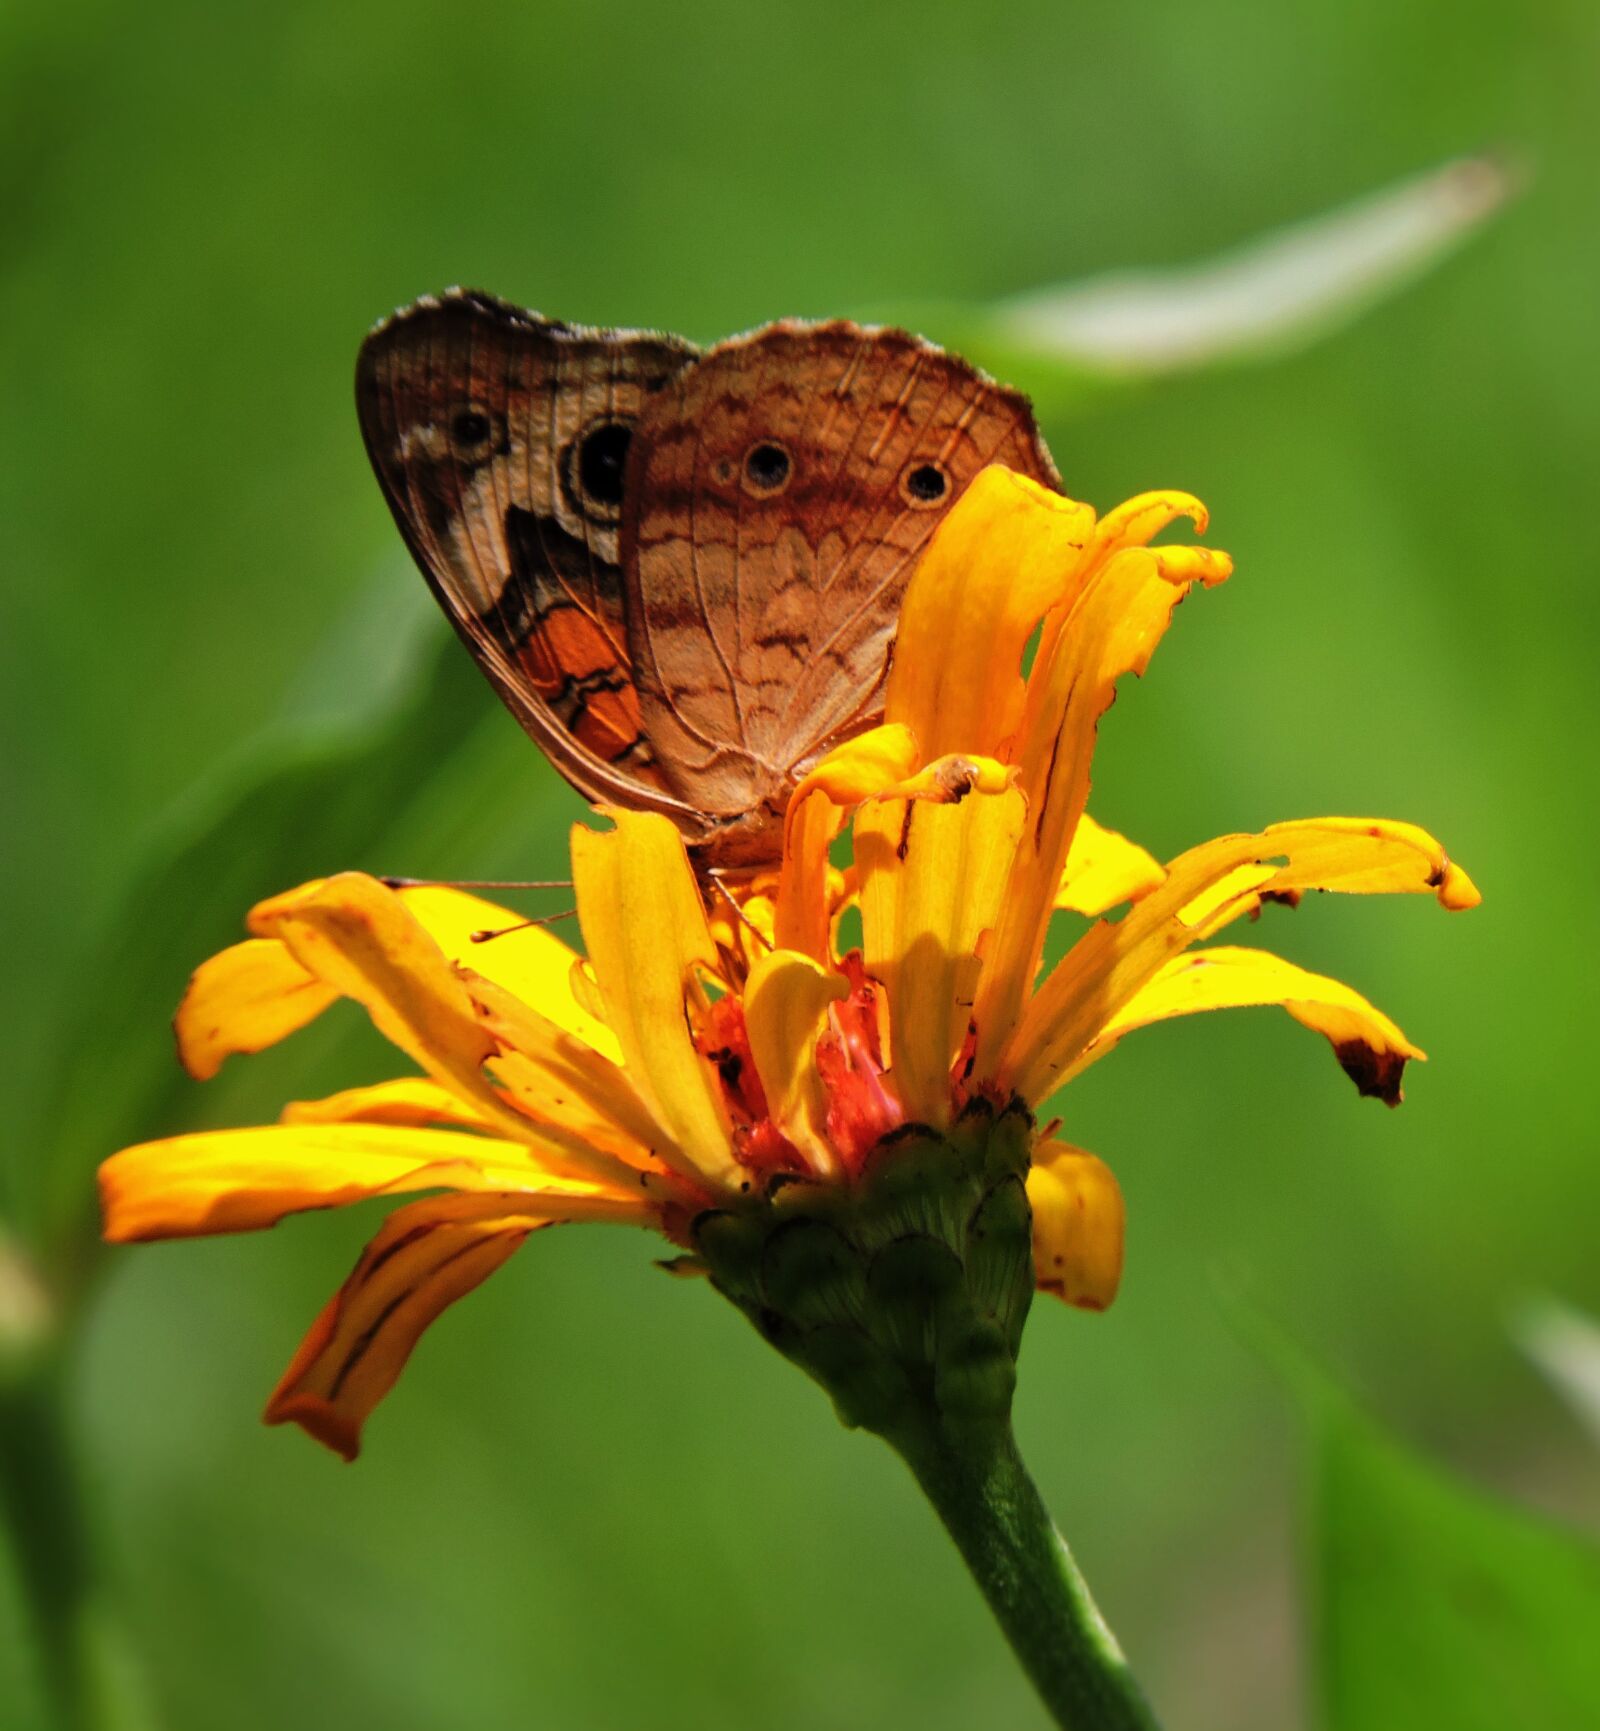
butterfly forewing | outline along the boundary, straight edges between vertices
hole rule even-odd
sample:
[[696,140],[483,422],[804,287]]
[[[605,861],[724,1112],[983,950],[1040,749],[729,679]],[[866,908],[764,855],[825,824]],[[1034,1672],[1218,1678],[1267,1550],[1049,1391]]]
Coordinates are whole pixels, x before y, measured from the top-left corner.
[[562,772],[588,797],[667,810],[693,834],[697,816],[671,797],[641,722],[627,644],[619,545],[624,477],[633,429],[649,397],[694,358],[694,348],[671,336],[588,330],[541,318],[481,295],[456,291],[415,305],[377,327],[362,348],[357,374],[358,409],[367,448],[402,533],[450,619],[512,712]]
[[955,499],[983,466],[997,460],[1055,487],[1057,479],[1025,399],[990,382],[963,361],[898,331],[786,322],[719,346],[669,380],[645,407],[631,461],[622,545],[628,636],[644,731],[673,790],[714,818],[779,812],[796,776],[830,744],[876,720],[899,606],[917,556]]

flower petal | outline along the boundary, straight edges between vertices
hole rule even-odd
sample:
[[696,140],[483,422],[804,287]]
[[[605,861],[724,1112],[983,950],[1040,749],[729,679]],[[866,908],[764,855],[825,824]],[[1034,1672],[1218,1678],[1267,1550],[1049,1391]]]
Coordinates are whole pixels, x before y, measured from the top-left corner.
[[623,1067],[560,1028],[491,981],[463,972],[462,978],[476,1011],[501,1047],[487,1065],[525,1115],[550,1128],[574,1135],[640,1169],[660,1170],[654,1151],[663,1145],[667,1134],[634,1090]]
[[1118,832],[1102,827],[1085,812],[1078,821],[1053,903],[1054,909],[1095,916],[1124,902],[1137,900],[1165,881],[1166,870],[1150,853]]
[[99,1176],[105,1239],[120,1242],[244,1231],[269,1227],[291,1212],[333,1207],[392,1191],[438,1187],[468,1190],[554,1190],[580,1196],[614,1194],[634,1200],[634,1192],[551,1175],[519,1144],[448,1130],[349,1123],[259,1127],[184,1135],[131,1147],[102,1163]]
[[180,1059],[191,1075],[200,1080],[212,1078],[229,1055],[257,1052],[277,1043],[315,1019],[339,997],[337,992],[311,975],[276,939],[255,938],[234,945],[209,958],[193,973],[173,1021]]
[[1031,992],[1057,890],[1088,795],[1091,761],[1099,720],[1114,698],[1117,681],[1127,673],[1142,673],[1188,584],[1166,579],[1155,553],[1133,548],[1115,554],[1094,577],[1067,618],[1048,653],[1043,648],[1028,683],[1026,711],[1017,754],[1029,816],[986,963],[976,1009],[978,1039],[975,1072],[980,1079],[993,1075],[1000,1051],[1014,1031]]
[[1102,516],[1096,524],[1085,558],[1096,564],[1127,547],[1145,546],[1174,521],[1186,516],[1192,521],[1196,533],[1203,535],[1208,527],[1209,515],[1203,503],[1193,495],[1177,490],[1166,489],[1140,494],[1120,504]]
[[[618,1063],[621,1056],[614,1034],[581,1001],[574,988],[575,951],[546,927],[520,925],[522,916],[466,892],[440,885],[403,886],[398,892],[404,905],[449,959],[472,970],[539,1011],[542,1016]],[[475,934],[486,931],[502,934],[476,943]]]
[[565,1197],[508,1194],[429,1199],[395,1211],[366,1249],[353,1272],[314,1323],[270,1399],[263,1416],[266,1423],[297,1422],[316,1439],[351,1461],[358,1454],[363,1422],[394,1383],[422,1333],[441,1312],[504,1263],[533,1229],[565,1221],[598,1220],[648,1224],[655,1214],[639,1204]]
[[1026,1186],[1033,1219],[1033,1246],[1037,1288],[1082,1309],[1103,1310],[1113,1301],[1119,1287],[1124,1260],[1125,1204],[1115,1176],[1100,1158],[1060,1141],[1049,1141],[1035,1151]]
[[615,829],[605,834],[576,825],[572,835],[572,861],[582,932],[630,1083],[671,1138],[672,1147],[661,1149],[662,1157],[689,1176],[736,1188],[741,1174],[732,1152],[731,1125],[717,1078],[694,1045],[685,1011],[696,969],[716,970],[717,954],[679,831],[659,814],[613,810]]
[[520,1120],[495,1091],[481,1068],[496,1044],[477,1018],[464,986],[438,947],[396,893],[367,875],[351,872],[332,877],[309,891],[297,890],[259,904],[249,914],[252,930],[281,939],[300,963],[324,983],[366,1007],[377,1030],[416,1061],[434,1079],[463,1097],[506,1134],[515,1134]]
[[888,721],[909,725],[927,760],[957,752],[996,757],[1015,731],[1022,711],[1021,659],[1027,640],[1048,608],[1075,594],[1082,552],[1093,530],[1094,511],[999,465],[981,471],[933,535],[911,579],[901,611],[885,705]]
[[487,1120],[452,1090],[424,1077],[406,1077],[378,1084],[352,1088],[321,1099],[288,1103],[279,1115],[281,1124],[361,1123],[399,1125],[455,1125],[475,1129],[491,1128]]
[[758,957],[750,968],[743,995],[747,1036],[772,1120],[820,1174],[835,1175],[839,1164],[825,1136],[826,1100],[816,1062],[816,1041],[827,1026],[828,1005],[848,995],[848,982],[808,955],[776,950]]
[[956,804],[923,800],[874,802],[858,811],[854,829],[866,972],[884,986],[890,1009],[890,1083],[909,1119],[940,1127],[948,1122],[951,1108],[951,1067],[967,1034],[979,972],[978,950],[984,933],[996,924],[1013,857],[1028,815],[1017,788],[988,793],[973,791]]
[[902,724],[882,724],[831,750],[799,783],[787,807],[782,868],[774,910],[774,947],[801,952],[824,964],[829,958],[831,889],[828,853],[842,826],[848,808],[900,782],[915,772],[922,758],[915,735]]
[[1334,818],[1275,824],[1259,834],[1224,836],[1187,852],[1169,865],[1167,881],[1135,904],[1119,922],[1102,921],[1085,934],[1039,987],[995,1073],[998,1081],[1034,1103],[1047,1097],[1091,1042],[1171,958],[1261,905],[1263,898],[1316,889],[1348,893],[1433,893],[1443,907],[1455,911],[1477,905],[1477,890],[1436,840],[1414,825],[1378,820]]
[[1276,1005],[1329,1040],[1340,1063],[1363,1095],[1380,1098],[1392,1107],[1401,1101],[1400,1081],[1406,1062],[1426,1055],[1406,1038],[1397,1025],[1353,989],[1333,979],[1309,971],[1271,953],[1226,945],[1173,958],[1115,1015],[1062,1080],[1066,1080],[1109,1052],[1126,1033],[1158,1021],[1215,1009]]

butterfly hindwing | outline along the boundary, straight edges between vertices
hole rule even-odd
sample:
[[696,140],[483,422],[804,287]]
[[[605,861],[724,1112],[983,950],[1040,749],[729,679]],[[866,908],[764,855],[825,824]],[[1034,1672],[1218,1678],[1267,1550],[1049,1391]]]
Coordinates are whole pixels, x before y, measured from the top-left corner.
[[916,558],[947,511],[982,466],[999,460],[1053,487],[1060,485],[1024,398],[989,381],[967,363],[901,331],[790,321],[720,345],[670,379],[645,407],[632,456],[621,546],[629,646],[644,727],[670,785],[690,804],[720,818],[781,806],[797,775],[829,745],[877,719],[899,605]]
[[663,778],[644,734],[627,646],[619,541],[624,476],[635,423],[651,396],[695,357],[693,347],[671,336],[590,330],[542,318],[476,293],[456,291],[419,302],[380,325],[363,345],[357,371],[358,409],[368,452],[404,537],[452,623],[512,712],[560,770],[588,797],[667,810],[693,828],[693,815],[663,793]]

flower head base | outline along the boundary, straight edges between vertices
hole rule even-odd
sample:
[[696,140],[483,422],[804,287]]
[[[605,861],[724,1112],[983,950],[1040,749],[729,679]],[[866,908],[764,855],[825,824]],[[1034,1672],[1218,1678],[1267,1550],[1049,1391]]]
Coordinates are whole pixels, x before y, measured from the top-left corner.
[[[537,1227],[586,1219],[652,1225],[683,1247],[775,1342],[825,1382],[850,1420],[888,1429],[908,1389],[944,1404],[1009,1402],[1010,1368],[1032,1284],[1091,1310],[1110,1303],[1121,1275],[1123,1208],[1114,1176],[1095,1156],[1033,1131],[1033,1109],[1137,1027],[1215,1007],[1276,1004],[1325,1037],[1362,1090],[1396,1103],[1403,1064],[1422,1053],[1352,989],[1259,950],[1197,945],[1240,917],[1310,890],[1431,892],[1448,909],[1474,905],[1472,884],[1423,830],[1377,819],[1315,819],[1217,839],[1163,865],[1085,813],[1095,731],[1122,674],[1142,672],[1184,594],[1230,574],[1224,554],[1149,541],[1180,516],[1204,529],[1204,509],[1186,494],[1146,494],[1102,518],[1003,469],[980,474],[928,546],[903,608],[883,722],[811,765],[789,803],[781,871],[742,883],[697,882],[677,832],[663,816],[616,811],[611,830],[574,829],[571,858],[587,961],[536,926],[480,943],[472,935],[511,923],[502,910],[445,887],[393,888],[354,873],[308,885],[256,907],[249,938],[199,969],[177,1017],[180,1050],[195,1075],[287,1036],[342,996],[354,999],[422,1074],[286,1108],[278,1126],[186,1136],[123,1151],[102,1168],[107,1236],[123,1240],[267,1227],[287,1213],[379,1194],[442,1190],[393,1214],[303,1343],[267,1409],[353,1457],[362,1424],[435,1314],[490,1273]],[[1097,917],[1125,903],[1043,971],[1046,936],[1058,911]],[[861,947],[843,947],[840,921],[859,910]],[[848,825],[854,860],[841,871],[829,854]]]

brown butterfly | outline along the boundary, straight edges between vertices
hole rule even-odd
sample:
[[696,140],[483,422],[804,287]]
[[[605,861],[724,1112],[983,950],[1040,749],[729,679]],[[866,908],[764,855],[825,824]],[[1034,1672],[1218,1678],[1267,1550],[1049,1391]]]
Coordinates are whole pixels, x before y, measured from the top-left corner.
[[701,350],[671,335],[577,327],[458,289],[397,313],[374,329],[359,353],[356,402],[369,455],[403,536],[453,625],[514,715],[566,778],[589,800],[668,814],[703,869],[749,872],[777,861],[784,807],[797,780],[827,749],[878,721],[900,602],[920,550],[979,469],[999,461],[1057,489],[1060,482],[1025,398],[929,343],[896,330],[786,320]]

